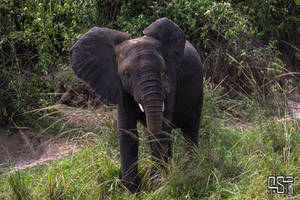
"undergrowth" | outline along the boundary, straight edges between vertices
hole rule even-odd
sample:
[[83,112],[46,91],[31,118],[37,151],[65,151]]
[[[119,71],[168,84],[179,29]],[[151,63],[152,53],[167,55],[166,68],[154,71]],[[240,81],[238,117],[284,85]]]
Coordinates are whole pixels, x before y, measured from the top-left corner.
[[[52,126],[56,131],[60,130],[61,133],[84,143],[79,152],[51,163],[9,173],[3,173],[0,178],[0,199],[299,199],[300,186],[299,181],[300,177],[299,162],[300,152],[299,148],[300,138],[298,134],[300,130],[299,121],[287,116],[279,118],[281,111],[266,111],[274,108],[262,107],[246,98],[231,101],[220,95],[221,86],[212,88],[206,87],[204,106],[200,134],[199,148],[194,149],[194,153],[189,153],[184,146],[183,137],[180,130],[173,130],[172,135],[173,144],[172,148],[173,157],[169,164],[166,164],[164,169],[159,169],[160,174],[150,177],[150,171],[156,164],[152,162],[147,134],[140,127],[139,150],[139,175],[142,180],[140,193],[135,195],[129,194],[123,187],[119,179],[120,168],[116,119],[114,114],[105,120],[103,126],[97,128],[87,125],[83,127],[77,128],[65,119]],[[268,175],[294,175],[294,195],[267,194],[267,179]],[[237,109],[243,109],[243,120],[238,119],[240,115],[236,115],[233,108],[221,111],[224,101]]]

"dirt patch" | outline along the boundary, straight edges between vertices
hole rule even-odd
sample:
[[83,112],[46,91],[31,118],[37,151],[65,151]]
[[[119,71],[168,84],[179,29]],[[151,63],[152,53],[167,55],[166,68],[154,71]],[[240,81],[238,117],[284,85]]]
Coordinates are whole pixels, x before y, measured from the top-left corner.
[[[55,134],[49,134],[42,131],[41,132],[29,130],[25,130],[20,128],[12,134],[6,135],[4,130],[0,130],[0,170],[6,170],[11,169],[13,170],[26,168],[49,161],[56,160],[61,157],[75,153],[82,145],[77,142],[56,136]],[[116,114],[114,108],[110,106],[102,106],[96,110],[91,110],[80,108],[76,108],[63,105],[58,105],[53,108],[61,114],[56,117],[49,119],[54,122],[63,118],[64,122],[76,127],[88,127],[99,128],[109,121],[114,120]]]
[[79,149],[80,145],[76,144],[75,142],[71,142],[66,139],[57,138],[52,135],[44,133],[40,133],[28,130],[20,130],[8,136],[7,136],[0,130],[0,170],[17,169],[22,169],[53,160],[56,160],[61,157],[75,153]]

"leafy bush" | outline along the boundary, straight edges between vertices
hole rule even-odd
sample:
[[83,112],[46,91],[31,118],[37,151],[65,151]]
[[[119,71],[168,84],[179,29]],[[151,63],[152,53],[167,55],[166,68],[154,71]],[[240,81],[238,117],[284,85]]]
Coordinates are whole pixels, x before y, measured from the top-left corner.
[[[143,29],[158,18],[167,17],[179,25],[186,34],[187,38],[198,50],[203,59],[205,76],[217,85],[221,82],[224,92],[229,92],[233,96],[241,92],[260,101],[265,101],[267,96],[275,92],[284,92],[290,84],[286,77],[285,60],[280,52],[282,44],[277,42],[283,39],[292,47],[299,33],[299,1],[267,0],[244,1],[234,0],[223,1],[211,0],[180,0],[158,1],[126,0],[117,0],[112,2],[108,0],[99,1],[95,0],[80,1],[62,0],[40,2],[35,0],[17,1],[2,0],[0,4],[0,68],[0,120],[2,125],[19,117],[24,117],[30,121],[33,116],[30,111],[53,104],[57,100],[56,95],[65,91],[67,87],[72,87],[67,79],[73,75],[70,73],[65,80],[58,80],[55,74],[69,68],[68,52],[73,43],[84,33],[93,26],[107,27],[129,32],[134,37],[141,36]],[[291,54],[295,61],[297,55],[295,48]]]
[[28,111],[53,104],[55,99],[52,94],[56,92],[57,84],[52,74],[68,67],[68,52],[70,47],[80,35],[82,29],[86,30],[95,24],[96,19],[93,13],[97,12],[94,1],[73,1],[69,0],[61,1],[45,1],[42,3],[33,0],[21,1],[13,1],[5,0],[0,3],[1,16],[0,20],[2,24],[0,28],[0,52],[1,56],[0,65],[1,78],[0,89],[0,121],[4,124],[12,120],[16,120],[19,115],[30,121],[33,116]]
[[[297,21],[297,16],[299,9],[296,5],[297,5],[297,1],[291,0],[254,0],[256,1],[248,0],[244,1],[238,0],[229,0],[236,8],[240,9],[243,13],[248,15],[251,21],[254,25],[254,31],[257,37],[261,37],[267,40],[273,37],[283,37],[286,39],[295,39],[291,37],[287,38],[292,35],[289,34],[295,34],[296,32],[290,30],[294,29],[299,31],[299,27]],[[285,32],[286,36],[283,35]]]

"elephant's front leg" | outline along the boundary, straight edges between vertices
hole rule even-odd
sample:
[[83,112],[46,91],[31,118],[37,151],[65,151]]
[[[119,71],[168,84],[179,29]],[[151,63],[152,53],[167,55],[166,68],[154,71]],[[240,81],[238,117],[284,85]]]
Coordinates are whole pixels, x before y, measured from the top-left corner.
[[136,127],[136,119],[133,115],[133,110],[128,110],[128,107],[121,105],[118,108],[118,125],[119,145],[121,164],[121,178],[124,185],[129,191],[133,193],[137,191],[139,186],[140,180],[137,174],[138,154],[138,133]]

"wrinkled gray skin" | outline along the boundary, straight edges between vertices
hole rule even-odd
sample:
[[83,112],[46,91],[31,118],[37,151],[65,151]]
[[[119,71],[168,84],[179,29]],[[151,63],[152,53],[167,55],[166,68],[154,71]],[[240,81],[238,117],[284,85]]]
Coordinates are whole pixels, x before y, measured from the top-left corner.
[[[89,83],[93,89],[110,102],[118,105],[118,125],[119,145],[121,161],[121,174],[124,185],[132,192],[136,192],[139,185],[139,179],[137,175],[138,147],[138,134],[136,126],[138,120],[145,125],[149,131],[153,160],[167,161],[171,155],[170,148],[171,143],[169,135],[173,127],[179,127],[183,131],[187,145],[198,145],[198,132],[203,99],[202,68],[200,57],[194,47],[186,40],[183,32],[176,24],[166,18],[161,18],[154,22],[143,31],[144,37],[128,40],[130,34],[110,29],[94,27],[81,37],[73,47],[70,52],[72,67],[78,77]],[[138,103],[142,104],[140,109]]]

